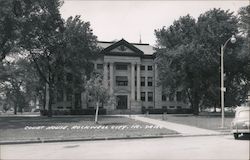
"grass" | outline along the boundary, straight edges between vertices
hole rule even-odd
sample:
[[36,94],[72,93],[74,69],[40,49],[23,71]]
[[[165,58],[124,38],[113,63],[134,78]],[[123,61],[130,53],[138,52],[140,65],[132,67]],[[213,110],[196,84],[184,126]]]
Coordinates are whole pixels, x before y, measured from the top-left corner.
[[122,137],[145,136],[151,136],[173,134],[178,134],[174,131],[163,128],[159,128],[143,122],[130,119],[125,117],[117,116],[99,116],[99,124],[94,124],[94,116],[74,116],[50,117],[52,118],[45,117],[11,116],[2,116],[0,119],[0,141],[13,140],[17,140],[56,139],[85,138],[108,138],[112,137],[117,138]]
[[[200,116],[186,115],[177,115],[179,114],[174,115],[168,114],[170,115],[166,115],[165,121],[171,122],[193,126],[206,129],[215,130],[229,131],[230,129],[230,125],[233,119],[233,117],[231,116],[226,116],[224,121],[225,127],[223,130],[221,127],[221,119],[220,115],[216,114],[215,115],[211,114],[201,114]],[[163,115],[148,115],[149,118],[159,119],[163,119]]]

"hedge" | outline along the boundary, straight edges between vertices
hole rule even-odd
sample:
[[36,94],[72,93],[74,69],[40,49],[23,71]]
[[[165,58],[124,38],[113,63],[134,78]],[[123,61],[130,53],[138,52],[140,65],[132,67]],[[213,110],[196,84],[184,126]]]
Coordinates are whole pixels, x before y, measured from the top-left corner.
[[165,113],[170,114],[189,114],[193,113],[193,110],[191,109],[186,108],[180,109],[174,109],[158,108],[147,108],[147,109],[144,107],[142,107],[142,113],[144,114],[148,112],[150,114],[161,114]]

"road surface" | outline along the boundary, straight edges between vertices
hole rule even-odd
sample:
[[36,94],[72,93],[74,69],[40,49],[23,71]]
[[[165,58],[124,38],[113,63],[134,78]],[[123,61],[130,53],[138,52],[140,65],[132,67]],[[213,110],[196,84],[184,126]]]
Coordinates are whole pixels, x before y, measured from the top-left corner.
[[119,140],[97,141],[73,142],[67,142],[36,144],[1,145],[0,159],[26,159],[24,160],[33,159],[31,160],[40,159],[40,160],[47,159],[70,159],[74,160],[81,159],[136,159],[168,159],[172,160],[176,159],[180,160],[195,159],[201,160],[206,159],[213,160],[249,160],[249,150],[250,140],[234,140],[232,136],[226,136],[211,136],[189,137],[178,137],[150,139]]

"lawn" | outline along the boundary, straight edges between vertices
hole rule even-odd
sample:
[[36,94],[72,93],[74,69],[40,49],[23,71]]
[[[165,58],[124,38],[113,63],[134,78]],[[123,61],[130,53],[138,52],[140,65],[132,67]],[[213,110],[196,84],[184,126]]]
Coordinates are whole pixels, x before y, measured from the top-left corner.
[[[218,114],[214,115],[201,114],[200,116],[187,115],[177,114],[173,115],[169,114],[170,115],[166,115],[165,121],[171,122],[188,125],[206,129],[214,130],[229,131],[230,129],[230,125],[233,119],[233,116],[225,117],[224,125],[225,123],[225,127],[223,130],[221,127],[221,118]],[[150,118],[159,119],[163,119],[163,115],[151,115],[151,114],[147,116]]]
[[113,137],[115,138],[126,137],[149,136],[177,134],[175,131],[169,130],[164,128],[160,128],[147,123],[130,119],[125,117],[117,116],[99,116],[99,124],[94,124],[94,116],[72,116],[52,117],[50,118],[46,117],[10,116],[0,117],[0,141],[4,141],[27,140],[59,139],[84,138],[109,138]]

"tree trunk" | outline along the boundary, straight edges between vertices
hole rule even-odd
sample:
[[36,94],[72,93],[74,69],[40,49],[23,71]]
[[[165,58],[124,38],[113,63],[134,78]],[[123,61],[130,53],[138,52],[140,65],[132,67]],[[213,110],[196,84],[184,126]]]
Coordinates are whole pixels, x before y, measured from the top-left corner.
[[212,112],[216,113],[216,106],[218,105],[214,104],[214,111]]
[[96,107],[95,120],[96,125],[98,122],[98,116],[99,106],[99,102],[96,103]]
[[194,104],[193,109],[193,114],[195,115],[199,115],[199,108],[198,104]]
[[193,102],[192,107],[193,105],[193,114],[195,115],[199,115],[199,102],[197,92],[194,92],[193,98]]
[[16,115],[17,114],[17,110],[18,106],[17,107],[17,102],[13,102],[15,103],[14,106],[14,114]]
[[49,98],[48,111],[48,117],[52,117],[52,107],[53,93],[52,84],[51,83],[47,86],[49,86]]
[[[48,83],[46,82],[45,86],[46,84],[45,89],[45,110],[49,111],[49,105],[50,97],[50,93],[49,88],[50,88]],[[48,112],[47,113],[48,115]]]

